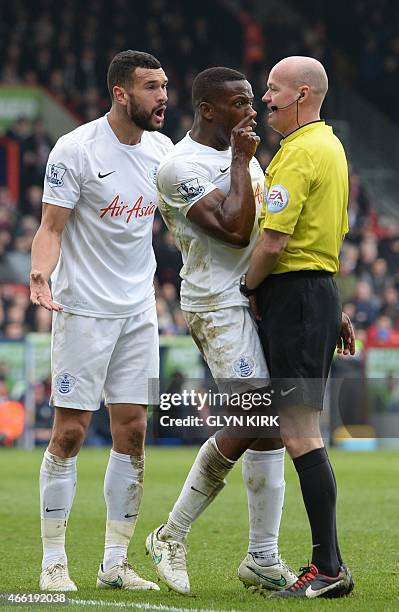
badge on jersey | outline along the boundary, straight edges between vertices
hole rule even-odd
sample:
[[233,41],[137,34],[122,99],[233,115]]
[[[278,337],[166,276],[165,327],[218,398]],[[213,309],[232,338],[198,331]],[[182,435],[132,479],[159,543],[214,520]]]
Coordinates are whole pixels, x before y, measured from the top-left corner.
[[155,185],[157,184],[157,174],[159,165],[158,167],[158,165],[153,167],[148,171],[148,177],[151,183]]
[[189,202],[195,198],[203,194],[205,190],[205,188],[199,184],[198,178],[195,178],[188,181],[183,182],[177,187],[177,191],[178,191],[185,201]]
[[286,208],[289,202],[289,192],[283,185],[278,184],[272,186],[269,191],[267,195],[267,208],[268,212],[273,214],[280,212]]
[[250,377],[254,373],[255,367],[255,362],[252,357],[244,356],[240,356],[238,360],[233,364],[233,370],[237,376],[244,378]]
[[52,188],[57,187],[61,187],[64,183],[63,178],[66,172],[66,168],[52,164],[48,164],[46,171],[46,178],[48,183]]
[[56,379],[56,383],[58,391],[62,394],[69,394],[75,386],[76,382],[76,378],[68,373],[57,375]]

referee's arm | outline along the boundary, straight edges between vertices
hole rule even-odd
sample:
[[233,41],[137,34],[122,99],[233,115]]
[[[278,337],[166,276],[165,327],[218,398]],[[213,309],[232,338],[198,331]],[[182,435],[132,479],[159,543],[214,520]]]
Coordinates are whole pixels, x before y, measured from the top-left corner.
[[259,239],[252,255],[248,271],[246,275],[246,287],[251,290],[257,288],[266,277],[271,274],[283,252],[288,242],[290,235],[274,230],[268,229],[264,229]]

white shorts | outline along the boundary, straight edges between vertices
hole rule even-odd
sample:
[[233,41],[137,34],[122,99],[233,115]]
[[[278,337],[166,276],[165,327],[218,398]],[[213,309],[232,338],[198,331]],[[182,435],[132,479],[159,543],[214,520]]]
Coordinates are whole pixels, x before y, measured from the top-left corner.
[[153,306],[144,312],[127,318],[113,319],[88,317],[64,312],[55,312],[53,317],[52,340],[52,389],[51,404],[55,406],[94,411],[99,409],[103,393],[106,404],[122,403],[147,404],[153,379],[159,380],[159,343],[156,310]]
[[227,380],[238,379],[245,383],[244,388],[257,388],[267,385],[270,377],[255,323],[252,318],[248,308],[241,306],[236,306],[208,312],[183,312],[192,336],[208,365],[213,377],[220,388],[220,379],[224,380],[223,388],[227,384]]

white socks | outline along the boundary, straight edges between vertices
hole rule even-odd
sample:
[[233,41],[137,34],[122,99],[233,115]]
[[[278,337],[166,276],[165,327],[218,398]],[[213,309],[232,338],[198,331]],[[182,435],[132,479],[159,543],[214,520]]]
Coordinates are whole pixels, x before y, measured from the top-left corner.
[[[248,550],[260,565],[274,564],[278,555],[278,535],[282,512],[285,488],[284,473],[284,449],[269,451],[255,451],[248,449],[243,456],[243,478],[247,488],[250,530]],[[120,564],[127,555],[127,550],[135,528],[143,491],[144,469],[144,456],[131,456],[111,451],[104,482],[104,493],[107,509],[107,517],[103,566],[104,571]],[[64,459],[51,454],[46,449],[40,472],[41,531],[43,546],[42,570],[56,562],[66,563],[65,542],[65,532],[76,489],[76,457]],[[193,523],[213,500],[226,484],[225,478],[235,463],[221,454],[217,447],[215,439],[211,437],[200,449],[167,522],[160,533],[160,538],[184,541]]]
[[160,539],[166,540],[170,539],[184,542],[192,524],[208,506],[226,484],[225,477],[234,465],[235,462],[223,456],[218,449],[214,438],[210,438],[203,444],[187,477],[178,499],[175,504],[166,524],[159,533]]
[[107,509],[107,517],[105,539],[105,547],[103,565],[103,570],[106,571],[112,567],[120,564],[127,555],[127,550],[134,531],[143,492],[144,468],[144,456],[132,456],[111,451],[104,482],[104,493]]
[[66,564],[67,560],[65,549],[65,535],[68,518],[74,499],[76,487],[76,463],[77,457],[65,458],[58,457],[45,450],[40,472],[40,497],[41,531],[43,550],[42,570],[53,564],[58,562]]
[[247,490],[249,517],[249,546],[248,550],[253,556],[256,562],[261,565],[270,565],[277,562],[278,554],[278,537],[284,499],[285,486],[284,473],[284,464],[285,448],[269,451],[256,451],[249,449],[243,455],[242,471]]

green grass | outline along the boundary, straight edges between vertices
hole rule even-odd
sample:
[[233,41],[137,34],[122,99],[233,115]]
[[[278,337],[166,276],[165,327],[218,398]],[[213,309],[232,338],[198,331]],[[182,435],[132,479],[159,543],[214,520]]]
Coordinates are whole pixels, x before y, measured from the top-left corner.
[[[355,590],[350,597],[342,600],[280,601],[269,600],[247,592],[236,578],[236,570],[246,550],[248,528],[246,498],[239,467],[234,470],[224,491],[194,526],[189,538],[189,568],[193,597],[182,597],[162,587],[160,592],[138,593],[115,591],[99,591],[94,588],[97,568],[102,556],[105,510],[102,491],[102,481],[108,457],[107,450],[83,450],[78,460],[78,487],[67,535],[70,575],[78,583],[79,592],[71,595],[76,599],[132,603],[152,603],[159,606],[221,610],[279,611],[284,609],[317,611],[321,610],[376,611],[393,612],[399,610],[399,452],[360,453],[330,452],[339,485],[338,518],[341,548],[346,561],[353,571],[356,583]],[[37,481],[42,451],[27,452],[14,449],[0,451],[0,592],[37,592],[41,555]],[[129,555],[137,570],[147,577],[155,580],[155,572],[144,550],[144,541],[147,533],[164,521],[174,502],[197,449],[148,448],[147,453],[146,479],[142,509]],[[306,563],[310,554],[310,536],[296,476],[289,459],[286,463],[286,499],[279,547],[287,561],[295,568]],[[62,606],[61,610],[81,608],[76,606]],[[117,608],[97,606],[108,610]],[[18,609],[15,605],[6,609]]]

